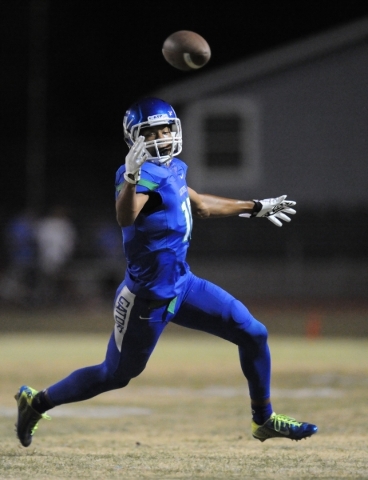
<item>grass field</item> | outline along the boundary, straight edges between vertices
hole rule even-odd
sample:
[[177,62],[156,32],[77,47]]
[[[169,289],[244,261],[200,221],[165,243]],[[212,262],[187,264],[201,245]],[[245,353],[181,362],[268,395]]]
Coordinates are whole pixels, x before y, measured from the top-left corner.
[[252,438],[250,432],[250,411],[246,384],[240,372],[236,347],[221,340],[198,333],[180,335],[170,328],[162,337],[145,371],[125,389],[107,393],[86,402],[60,407],[51,411],[52,421],[42,421],[31,446],[25,449],[19,445],[14,432],[16,416],[14,393],[21,384],[26,383],[37,389],[47,386],[76,368],[100,362],[104,356],[107,334],[90,335],[54,333],[40,334],[5,334],[1,335],[0,392],[0,478],[26,479],[30,478],[65,479],[82,478],[171,479],[328,478],[368,478],[368,436],[367,432],[368,404],[368,339],[317,338],[271,336],[270,343],[273,361],[273,403],[275,410],[318,425],[320,431],[307,441],[297,442],[281,439],[272,439],[262,443]]

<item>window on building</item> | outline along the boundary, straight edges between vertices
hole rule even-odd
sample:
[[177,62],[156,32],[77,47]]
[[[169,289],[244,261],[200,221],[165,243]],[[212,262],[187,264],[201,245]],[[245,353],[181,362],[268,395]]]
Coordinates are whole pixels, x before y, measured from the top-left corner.
[[204,151],[204,161],[207,167],[220,168],[239,167],[243,161],[241,147],[242,144],[241,139],[243,127],[243,120],[239,114],[207,114],[203,120],[205,140]]
[[256,188],[260,177],[259,130],[259,111],[257,102],[240,95],[204,99],[189,105],[183,118],[183,130],[185,134],[183,145],[184,159],[188,164],[188,183],[195,189],[199,191],[206,189],[218,192],[218,194],[226,196],[231,189],[231,195],[241,194],[246,187]]

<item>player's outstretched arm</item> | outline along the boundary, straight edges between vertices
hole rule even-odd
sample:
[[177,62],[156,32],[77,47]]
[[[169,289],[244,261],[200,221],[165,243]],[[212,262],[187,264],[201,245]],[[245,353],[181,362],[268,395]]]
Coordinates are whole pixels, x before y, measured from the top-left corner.
[[205,194],[199,194],[192,189],[188,188],[193,215],[201,218],[216,217],[233,216],[238,215],[245,218],[258,217],[266,217],[273,223],[278,226],[282,226],[281,220],[289,222],[292,220],[285,214],[295,214],[296,212],[292,207],[297,203],[293,201],[286,201],[286,195],[275,198],[260,200],[249,200],[245,201],[221,197]]
[[232,216],[243,214],[251,214],[255,205],[255,202],[251,200],[246,201],[233,199],[207,194],[200,194],[188,187],[189,196],[191,202],[192,214],[200,218]]

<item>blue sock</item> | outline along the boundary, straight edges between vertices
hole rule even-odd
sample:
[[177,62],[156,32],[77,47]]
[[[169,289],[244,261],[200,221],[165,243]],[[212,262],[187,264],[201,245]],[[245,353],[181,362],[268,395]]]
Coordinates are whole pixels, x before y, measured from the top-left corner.
[[273,412],[272,406],[271,403],[269,403],[265,405],[256,405],[252,404],[251,406],[252,410],[252,417],[254,422],[258,425],[263,425],[269,418]]

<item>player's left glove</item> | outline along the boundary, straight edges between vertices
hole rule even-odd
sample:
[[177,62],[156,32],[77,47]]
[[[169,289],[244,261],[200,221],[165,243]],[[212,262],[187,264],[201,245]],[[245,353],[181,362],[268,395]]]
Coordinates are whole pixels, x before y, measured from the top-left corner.
[[281,227],[283,225],[281,221],[289,222],[292,220],[285,214],[294,214],[297,212],[292,207],[297,203],[294,201],[285,200],[288,195],[284,195],[279,197],[261,200],[254,200],[255,204],[253,210],[251,214],[240,214],[239,216],[248,218],[251,217],[265,217],[277,226]]
[[147,160],[147,153],[145,152],[145,148],[144,137],[140,136],[132,146],[129,151],[127,155],[125,160],[125,164],[126,170],[124,174],[124,179],[128,182],[135,185],[137,184],[140,178],[141,168],[142,164]]

